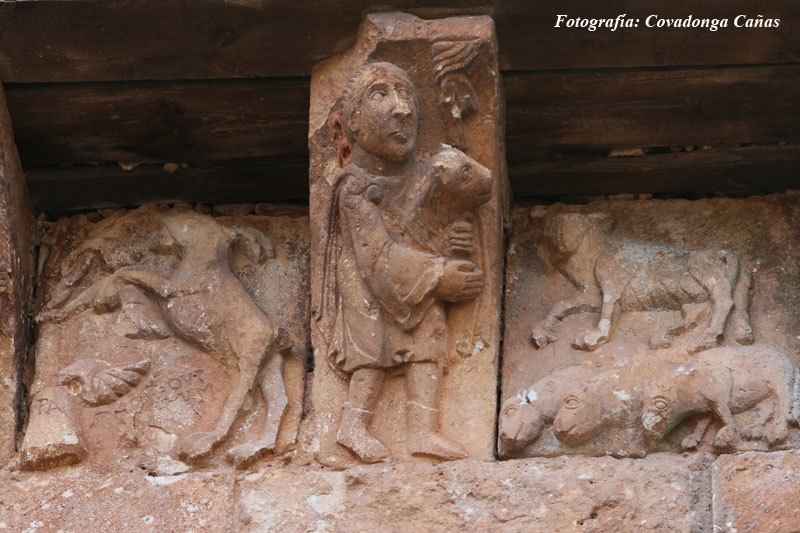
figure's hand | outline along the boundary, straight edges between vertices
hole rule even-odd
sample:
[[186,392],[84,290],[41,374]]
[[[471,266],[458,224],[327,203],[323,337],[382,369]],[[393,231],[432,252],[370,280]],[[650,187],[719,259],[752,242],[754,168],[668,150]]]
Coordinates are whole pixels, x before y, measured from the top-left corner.
[[447,260],[444,266],[444,273],[440,280],[435,293],[438,298],[446,301],[455,302],[460,302],[474,299],[479,296],[483,286],[483,279],[484,275],[482,271],[475,268],[475,266],[472,262],[461,260]]
[[472,255],[474,251],[474,241],[473,226],[471,222],[467,221],[460,221],[452,224],[448,239],[448,243],[452,254],[457,256],[468,257]]

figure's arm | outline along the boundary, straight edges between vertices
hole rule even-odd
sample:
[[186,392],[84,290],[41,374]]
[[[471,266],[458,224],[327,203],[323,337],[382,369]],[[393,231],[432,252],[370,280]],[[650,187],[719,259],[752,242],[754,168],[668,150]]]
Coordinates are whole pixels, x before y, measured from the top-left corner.
[[154,272],[143,270],[123,270],[116,271],[113,277],[117,280],[135,285],[160,298],[166,299],[174,295],[174,289],[169,280]]

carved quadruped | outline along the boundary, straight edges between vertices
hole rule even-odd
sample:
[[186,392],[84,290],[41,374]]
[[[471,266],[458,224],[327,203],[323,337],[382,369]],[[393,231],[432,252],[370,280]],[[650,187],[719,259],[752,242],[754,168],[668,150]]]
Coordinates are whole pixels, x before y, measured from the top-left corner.
[[[217,219],[186,208],[169,209],[150,205],[128,212],[120,212],[93,224],[81,215],[53,223],[43,240],[37,319],[36,370],[30,419],[22,445],[22,465],[28,469],[40,469],[90,458],[91,462],[130,461],[155,473],[164,473],[159,465],[170,464],[167,471],[183,471],[196,462],[215,463],[220,455],[236,466],[245,466],[263,454],[276,450],[282,425],[286,426],[281,446],[295,439],[285,433],[296,430],[296,421],[286,422],[290,395],[295,405],[303,390],[287,392],[285,363],[292,367],[290,381],[297,387],[296,369],[303,370],[304,336],[291,322],[304,319],[302,304],[283,305],[299,292],[272,265],[286,263],[284,234],[276,246],[260,229],[268,219],[249,217]],[[304,264],[295,260],[292,280],[299,286]],[[301,316],[285,316],[294,309]],[[225,452],[212,454],[219,447]]]
[[752,450],[767,451],[800,447],[798,341],[792,292],[784,290],[800,282],[790,251],[800,241],[790,222],[800,211],[796,197],[778,195],[766,198],[683,201],[623,200],[595,202],[585,207],[558,205],[517,211],[508,257],[506,315],[516,317],[506,322],[504,372],[497,450],[503,458],[570,454],[640,456],[655,452],[697,450],[716,454]]
[[[355,48],[317,67],[313,73],[311,106],[312,334],[316,358],[313,393],[314,436],[311,444],[320,463],[336,467],[383,461],[391,458],[447,460],[469,457],[491,457],[495,399],[489,391],[496,377],[498,341],[501,231],[499,198],[503,192],[500,105],[493,26],[487,17],[469,17],[427,21],[399,13],[368,15]],[[469,141],[462,119],[478,126],[469,130]]]

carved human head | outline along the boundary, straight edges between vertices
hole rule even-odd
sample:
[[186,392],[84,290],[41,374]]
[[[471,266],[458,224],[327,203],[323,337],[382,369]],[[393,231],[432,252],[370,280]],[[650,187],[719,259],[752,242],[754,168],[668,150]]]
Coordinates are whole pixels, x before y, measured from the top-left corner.
[[[404,163],[415,154],[419,125],[419,100],[417,92],[405,71],[389,62],[368,63],[355,71],[346,84],[339,102],[339,120],[333,122],[334,138],[348,150],[356,146],[369,154],[391,163]],[[340,164],[348,160],[340,145]]]
[[538,438],[542,431],[544,423],[540,410],[527,399],[527,390],[521,389],[518,394],[505,401],[501,409],[499,420],[499,451],[503,456],[520,450]]

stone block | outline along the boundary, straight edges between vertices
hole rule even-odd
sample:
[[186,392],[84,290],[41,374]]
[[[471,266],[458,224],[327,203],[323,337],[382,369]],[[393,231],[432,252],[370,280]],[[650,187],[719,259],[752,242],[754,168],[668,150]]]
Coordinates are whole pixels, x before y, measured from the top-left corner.
[[404,532],[427,531],[474,531],[645,532],[710,532],[711,514],[710,477],[710,457],[704,453],[684,457],[672,454],[654,454],[642,460],[629,459],[569,457],[516,460],[497,463],[468,460],[437,464],[413,463],[358,466],[343,472],[289,468],[267,469],[246,476],[238,485],[236,524],[243,531],[389,531]]
[[766,453],[752,452],[721,456],[714,462],[714,531],[730,533],[762,532],[779,533],[794,533],[800,529],[800,452],[790,451]]

